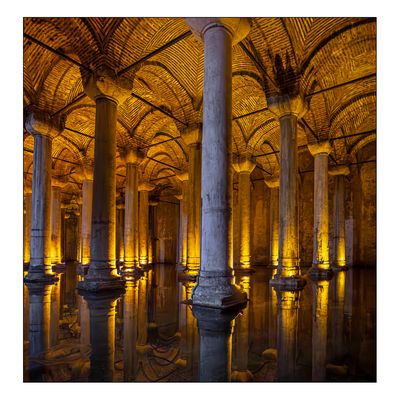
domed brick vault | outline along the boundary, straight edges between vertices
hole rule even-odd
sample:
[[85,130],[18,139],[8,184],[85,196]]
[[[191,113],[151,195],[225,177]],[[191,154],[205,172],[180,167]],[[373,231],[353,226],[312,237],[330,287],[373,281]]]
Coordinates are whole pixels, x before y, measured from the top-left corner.
[[[309,110],[298,119],[299,222],[301,263],[311,265],[313,254],[313,182],[314,158],[307,145],[328,140],[332,148],[329,157],[329,167],[346,164],[352,172],[346,178],[346,220],[352,220],[352,263],[375,264],[375,202],[376,82],[376,18],[251,18],[249,34],[232,48],[232,157],[250,157],[256,165],[251,172],[251,219],[252,265],[267,265],[271,257],[269,221],[271,190],[263,181],[280,175],[280,122],[271,110],[268,99],[283,94],[301,93]],[[63,131],[52,140],[52,176],[65,179],[65,185],[61,190],[61,201],[70,211],[81,203],[83,177],[82,164],[90,164],[94,161],[96,108],[95,100],[87,96],[84,85],[92,72],[105,65],[119,78],[127,78],[133,82],[131,93],[118,107],[117,123],[116,186],[117,204],[124,201],[126,167],[123,155],[127,148],[141,149],[144,158],[139,167],[139,182],[149,182],[155,185],[149,198],[165,201],[179,221],[179,207],[172,207],[182,192],[182,175],[189,170],[190,145],[182,137],[184,132],[203,121],[204,44],[192,32],[187,21],[182,18],[24,18],[24,114],[38,109],[65,121]],[[32,184],[34,139],[31,133],[24,130],[24,185],[28,189]],[[240,226],[237,217],[239,173],[233,173],[233,225]],[[334,176],[329,176],[330,233],[332,237],[333,184]],[[234,229],[234,265],[239,264],[238,229]]]

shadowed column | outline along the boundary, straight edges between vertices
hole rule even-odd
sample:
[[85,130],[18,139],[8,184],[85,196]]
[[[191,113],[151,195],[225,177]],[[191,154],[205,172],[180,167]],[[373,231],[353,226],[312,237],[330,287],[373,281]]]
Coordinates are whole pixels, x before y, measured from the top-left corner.
[[140,197],[139,208],[139,263],[141,267],[148,265],[148,251],[149,229],[149,192],[155,188],[155,185],[148,182],[142,182],[138,187]]
[[268,179],[263,180],[270,189],[270,258],[270,268],[276,269],[278,265],[279,253],[279,181],[279,177],[275,177]]
[[29,265],[30,259],[30,241],[31,219],[32,197],[32,192],[31,188],[24,187],[24,260],[23,258],[24,264]]
[[246,295],[239,290],[232,282],[232,259],[230,243],[231,234],[230,229],[232,218],[232,154],[231,150],[232,142],[232,45],[242,40],[248,33],[250,29],[249,19],[244,18],[187,18],[187,22],[195,35],[204,41],[204,77],[202,151],[202,170],[201,192],[202,204],[201,237],[201,267],[196,286],[193,293],[193,304],[221,308],[226,308],[238,305],[246,302]]
[[188,197],[189,189],[188,185],[189,173],[183,173],[176,176],[181,181],[182,189],[180,195],[175,196],[180,202],[179,234],[178,249],[178,258],[179,268],[184,269],[187,265],[188,243],[188,203],[189,199]]
[[53,265],[61,264],[61,221],[61,190],[65,185],[67,183],[65,179],[60,179],[56,177],[52,177],[51,190],[51,261]]

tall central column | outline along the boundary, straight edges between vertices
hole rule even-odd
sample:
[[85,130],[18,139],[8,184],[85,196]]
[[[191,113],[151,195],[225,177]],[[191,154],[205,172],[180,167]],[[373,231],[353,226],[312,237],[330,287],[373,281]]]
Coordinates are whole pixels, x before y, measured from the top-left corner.
[[30,258],[30,238],[31,220],[32,198],[32,191],[29,187],[24,187],[24,260],[24,264],[29,264]]
[[248,158],[240,157],[239,159],[234,161],[232,165],[234,169],[239,175],[239,229],[240,251],[240,264],[242,272],[250,271],[251,248],[250,227],[251,204],[250,175],[255,167],[255,163]]
[[91,250],[91,259],[88,273],[84,281],[78,284],[81,289],[95,291],[119,288],[125,284],[117,273],[115,255],[116,219],[116,137],[117,107],[129,97],[132,87],[132,81],[122,77],[116,77],[115,72],[107,67],[103,66],[98,69],[85,80],[85,89],[89,97],[95,100],[96,104],[95,145],[93,191]]
[[82,175],[83,179],[82,194],[82,213],[81,220],[82,224],[81,229],[81,239],[82,243],[81,245],[82,257],[81,264],[84,266],[88,266],[90,262],[90,249],[92,226],[92,213],[93,191],[93,167],[85,163],[82,167]]
[[189,163],[188,200],[187,204],[188,218],[187,260],[186,269],[187,275],[194,277],[198,275],[198,271],[200,267],[200,235],[201,213],[201,157],[201,147],[202,133],[200,124],[189,127],[182,132],[181,136],[186,144],[189,148]]
[[51,266],[51,182],[52,140],[63,131],[63,121],[59,118],[52,118],[47,113],[31,112],[25,122],[25,127],[34,137],[34,152],[32,186],[32,203],[31,224],[30,247],[30,265],[25,281],[48,281],[59,280],[53,273]]
[[329,175],[335,176],[334,208],[334,268],[341,270],[347,270],[346,261],[345,225],[345,176],[349,175],[350,171],[348,167],[344,165],[340,165],[329,170]]
[[176,176],[181,182],[182,186],[181,195],[175,196],[180,202],[180,207],[179,230],[179,239],[178,245],[179,255],[178,262],[181,268],[185,268],[187,265],[188,243],[188,185],[189,173],[183,173]]
[[140,200],[139,205],[139,260],[140,266],[144,266],[148,265],[148,252],[149,230],[149,191],[153,190],[155,186],[148,182],[144,182],[139,185]]
[[276,269],[278,265],[279,251],[279,181],[280,181],[278,176],[273,178],[263,180],[270,189],[270,266],[272,269]]
[[332,277],[332,271],[329,260],[329,219],[328,196],[328,158],[331,151],[331,147],[328,141],[324,142],[308,145],[309,150],[314,157],[314,229],[313,252],[313,267],[308,271],[309,275],[315,275],[320,278],[329,279]]
[[139,209],[138,186],[138,166],[143,159],[143,155],[138,150],[132,149],[127,149],[123,152],[121,152],[121,157],[126,163],[125,199],[125,212],[124,235],[124,265],[123,269],[124,273],[132,273],[135,267],[139,267],[139,253],[138,248],[139,226]]
[[231,164],[232,158],[231,148],[232,144],[232,46],[244,38],[250,30],[249,20],[245,18],[190,18],[186,20],[194,33],[204,41],[204,86],[203,105],[202,176],[201,187],[202,203],[201,238],[201,266],[197,284],[193,293],[193,304],[221,308],[226,308],[246,302],[246,294],[241,292],[232,282],[232,270],[230,264],[229,229],[232,210]]
[[300,96],[280,95],[267,99],[269,110],[279,118],[280,128],[280,182],[279,205],[279,251],[278,272],[270,282],[275,286],[279,286],[286,289],[296,289],[301,288],[305,285],[305,281],[300,275],[301,273],[299,265],[299,235],[298,212],[297,203],[298,199],[297,178],[298,174],[297,125],[298,118],[301,118],[307,110],[306,106],[303,100]]

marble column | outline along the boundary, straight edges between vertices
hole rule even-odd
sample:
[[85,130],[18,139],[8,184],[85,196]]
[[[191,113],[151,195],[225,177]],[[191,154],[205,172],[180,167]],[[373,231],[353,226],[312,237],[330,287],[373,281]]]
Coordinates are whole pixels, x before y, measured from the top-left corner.
[[278,289],[277,291],[278,301],[278,324],[277,347],[277,381],[296,381],[296,361],[298,322],[299,299],[300,293],[299,291],[282,291]]
[[82,208],[81,219],[82,223],[81,230],[81,255],[82,253],[81,262],[82,266],[88,266],[90,262],[90,250],[92,227],[92,215],[93,193],[93,167],[89,164],[86,163],[82,165],[82,176],[83,180],[82,184]]
[[156,263],[156,246],[155,242],[156,238],[155,239],[156,225],[156,206],[158,205],[158,201],[150,198],[149,201],[149,233],[148,252],[149,264],[153,264]]
[[66,184],[65,180],[59,179],[52,177],[51,190],[51,261],[53,265],[61,264],[61,222],[61,190]]
[[27,117],[25,123],[25,129],[34,136],[34,151],[32,185],[32,205],[31,224],[30,247],[30,265],[25,281],[52,281],[59,278],[52,272],[51,261],[51,173],[52,151],[52,140],[62,132],[63,128],[63,120],[60,118],[52,118],[49,114],[38,112],[32,112]]
[[312,321],[313,319],[312,330],[312,381],[317,381],[321,382],[326,380],[327,347],[328,321],[328,311],[329,289],[330,282],[327,280],[318,280],[313,283],[313,314]]
[[24,264],[29,265],[30,259],[30,240],[31,220],[32,198],[32,191],[29,187],[24,187],[24,245],[23,260]]
[[121,157],[124,161],[126,165],[125,196],[124,246],[124,258],[125,256],[123,271],[125,274],[129,274],[133,273],[135,267],[139,267],[139,207],[138,184],[138,167],[143,158],[143,156],[141,152],[135,149],[128,148],[121,152]]
[[201,196],[202,200],[201,239],[201,266],[196,286],[193,293],[193,304],[221,308],[226,308],[246,303],[246,295],[232,282],[231,253],[229,242],[231,237],[230,226],[232,218],[232,108],[232,46],[242,40],[249,33],[250,25],[248,18],[188,18],[187,21],[195,35],[204,41],[204,86],[203,99],[202,166]]
[[308,272],[309,276],[314,275],[319,279],[328,279],[332,278],[333,274],[330,264],[329,255],[329,219],[328,196],[328,158],[332,148],[327,140],[322,142],[308,145],[308,149],[314,158],[314,225],[313,248],[313,263],[312,267]]
[[345,228],[345,176],[349,175],[350,171],[348,167],[344,165],[340,165],[330,169],[329,171],[329,175],[335,176],[334,208],[334,253],[333,268],[340,270],[347,270],[346,253]]
[[125,212],[124,213],[125,208],[125,204],[123,203],[117,203],[117,242],[116,255],[117,265],[121,265],[122,268],[124,261],[124,230],[125,230],[124,226]]
[[178,174],[177,177],[181,182],[182,188],[180,195],[175,196],[180,202],[179,232],[178,245],[178,265],[182,268],[186,268],[187,264],[188,244],[188,190],[189,192],[188,183],[189,175],[186,171],[186,173]]
[[240,252],[240,264],[241,272],[249,272],[251,267],[250,263],[251,255],[251,237],[250,233],[251,200],[251,187],[250,175],[256,165],[251,159],[244,157],[240,157],[232,163],[233,167],[239,176],[238,194],[239,196],[239,230]]
[[200,123],[186,128],[181,134],[183,140],[188,147],[189,158],[188,177],[188,187],[187,206],[188,219],[187,226],[187,255],[186,274],[190,277],[197,277],[200,266],[200,235],[201,213],[201,162],[201,148],[202,132]]
[[86,92],[96,103],[95,143],[92,217],[91,256],[90,267],[84,281],[77,284],[80,288],[91,291],[99,291],[124,287],[124,281],[117,273],[115,255],[115,242],[116,232],[115,228],[116,208],[116,140],[117,106],[123,103],[131,94],[132,82],[124,77],[117,77],[114,71],[110,68],[102,66],[89,76],[84,78],[84,85]]
[[279,205],[279,249],[278,272],[273,278],[270,283],[275,286],[284,289],[298,289],[304,287],[306,281],[301,277],[299,253],[299,234],[298,211],[298,165],[297,122],[307,111],[306,105],[302,97],[298,95],[278,95],[267,99],[268,107],[271,112],[279,119],[280,127],[280,182]]
[[139,205],[139,263],[141,267],[148,265],[148,252],[149,230],[149,192],[154,189],[155,185],[148,182],[144,182],[140,184],[138,189],[140,198]]
[[279,177],[275,177],[263,180],[270,189],[270,249],[270,268],[275,269],[278,267],[279,251],[279,181]]

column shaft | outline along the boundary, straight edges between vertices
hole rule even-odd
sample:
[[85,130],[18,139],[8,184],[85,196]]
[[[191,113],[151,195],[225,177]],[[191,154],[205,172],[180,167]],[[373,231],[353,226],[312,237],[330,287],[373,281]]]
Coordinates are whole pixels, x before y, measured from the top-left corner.
[[344,175],[337,175],[335,178],[335,199],[334,203],[335,207],[334,239],[335,253],[335,267],[342,269],[346,266],[345,231],[345,208],[344,204],[345,196],[345,188]]
[[240,218],[239,216],[240,230],[240,263],[242,268],[250,268],[251,249],[250,236],[250,215],[251,211],[250,194],[250,172],[239,172],[239,210]]
[[30,241],[31,219],[32,197],[32,193],[25,193],[24,198],[25,211],[24,216],[24,263],[28,264],[30,260]]
[[271,258],[270,265],[275,268],[278,266],[279,250],[279,187],[274,187],[276,188],[271,188],[270,195],[270,250]]
[[51,248],[52,246],[51,256],[52,264],[61,264],[61,198],[60,187],[53,186],[51,190]]
[[139,216],[139,248],[140,252],[139,259],[140,265],[148,265],[148,255],[147,253],[148,249],[149,227],[149,200],[148,202],[149,195],[149,191],[140,191]]
[[120,263],[124,262],[124,220],[125,218],[124,213],[124,209],[122,206],[121,208],[117,208],[117,262],[121,262]]

